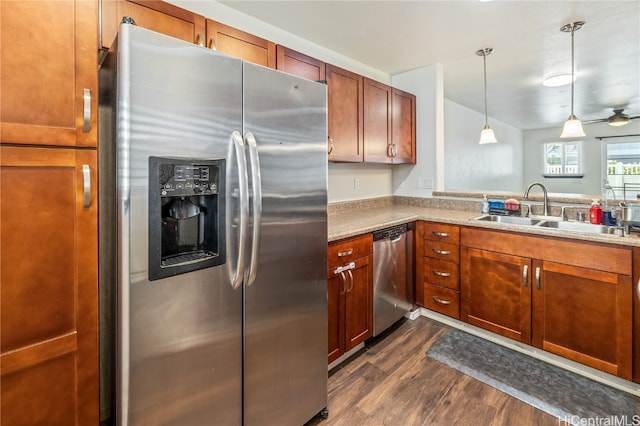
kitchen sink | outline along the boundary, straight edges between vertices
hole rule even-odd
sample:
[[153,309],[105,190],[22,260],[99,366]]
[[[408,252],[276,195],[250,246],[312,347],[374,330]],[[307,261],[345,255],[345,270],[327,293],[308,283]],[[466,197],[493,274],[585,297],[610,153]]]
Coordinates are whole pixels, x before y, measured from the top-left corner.
[[603,234],[615,234],[616,227],[614,226],[597,225],[593,224],[577,222],[559,221],[543,221],[537,225],[537,226],[562,230],[567,230],[585,232]]
[[616,226],[595,225],[587,223],[556,220],[550,220],[542,218],[535,218],[515,216],[489,215],[483,215],[473,220],[501,223],[547,228],[560,230],[575,231],[600,234],[616,234]]
[[493,222],[515,224],[520,225],[535,225],[541,222],[541,220],[526,217],[514,216],[488,215],[483,215],[474,219],[476,220]]

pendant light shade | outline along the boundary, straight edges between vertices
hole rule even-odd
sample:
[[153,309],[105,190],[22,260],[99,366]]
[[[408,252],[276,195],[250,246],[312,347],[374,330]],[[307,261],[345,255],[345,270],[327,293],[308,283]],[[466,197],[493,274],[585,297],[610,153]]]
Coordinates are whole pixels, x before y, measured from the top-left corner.
[[480,137],[479,144],[483,144],[496,143],[497,140],[493,131],[488,124],[487,105],[487,91],[486,68],[486,56],[492,53],[493,49],[491,48],[484,48],[476,51],[476,55],[483,57],[484,67],[484,102],[485,124]]
[[574,55],[574,32],[580,29],[586,23],[583,21],[577,21],[560,27],[562,32],[571,32],[571,114],[565,123],[560,137],[565,138],[582,137],[586,136],[583,130],[581,121],[574,115],[574,84],[575,80]]

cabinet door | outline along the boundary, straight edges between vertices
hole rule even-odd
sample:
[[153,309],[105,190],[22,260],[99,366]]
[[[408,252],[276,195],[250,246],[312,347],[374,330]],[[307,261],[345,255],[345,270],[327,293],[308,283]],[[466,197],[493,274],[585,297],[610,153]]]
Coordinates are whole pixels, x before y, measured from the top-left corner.
[[416,164],[416,99],[415,95],[394,88],[392,91],[392,132],[391,136],[392,152],[392,161],[397,164],[404,163]]
[[276,45],[276,68],[281,71],[314,81],[322,81],[326,80],[326,66],[324,62],[292,50],[281,45]]
[[461,247],[461,319],[471,324],[530,345],[531,339],[531,260],[527,258],[464,247]]
[[138,26],[193,43],[204,45],[205,29],[205,17],[159,0],[101,0],[101,43],[103,48],[110,48],[117,34],[120,23],[125,16],[133,18]]
[[372,336],[372,329],[373,325],[372,314],[373,267],[372,256],[368,256],[355,261],[355,268],[344,273],[347,275],[347,286],[345,296],[345,351],[348,351]]
[[0,138],[3,143],[69,146],[95,146],[97,142],[96,116],[97,110],[97,34],[98,10],[96,1],[45,1],[3,0],[1,5],[0,24],[2,35],[0,39],[0,90],[2,94],[0,104]]
[[547,262],[535,262],[533,274],[533,342],[534,346],[606,372],[631,380],[632,339],[632,290],[631,277],[617,274]]
[[327,64],[326,69],[326,76],[328,87],[328,127],[330,144],[328,160],[338,162],[362,162],[364,158],[363,149],[363,77],[352,72]]
[[633,352],[634,356],[633,363],[633,381],[640,384],[640,247],[634,247],[633,251],[633,317],[634,321],[633,326]]
[[[2,253],[0,260],[0,328],[1,424],[37,424],[98,425],[98,346],[97,246],[96,151],[76,149],[0,147],[0,190],[2,194],[0,242]],[[88,166],[91,181],[87,200],[85,196],[84,165]]]
[[246,61],[271,68],[276,68],[276,45],[272,42],[215,21],[207,19],[206,22],[207,46],[219,52],[240,58]]
[[364,82],[364,161],[375,163],[391,163],[391,120],[392,116],[391,111],[391,87],[365,77]]
[[327,290],[328,298],[328,362],[329,364],[340,357],[345,351],[344,320],[344,299],[346,291],[347,279],[345,274],[335,274],[335,268],[328,269],[328,286]]

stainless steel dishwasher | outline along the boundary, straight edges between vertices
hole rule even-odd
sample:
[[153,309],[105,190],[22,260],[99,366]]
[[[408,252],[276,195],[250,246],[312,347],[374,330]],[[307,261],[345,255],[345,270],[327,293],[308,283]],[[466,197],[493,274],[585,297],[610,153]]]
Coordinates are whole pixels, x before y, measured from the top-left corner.
[[374,270],[373,281],[373,336],[376,336],[396,322],[412,309],[414,296],[413,291],[414,285],[413,262],[413,231],[409,224],[404,224],[373,232],[373,266]]

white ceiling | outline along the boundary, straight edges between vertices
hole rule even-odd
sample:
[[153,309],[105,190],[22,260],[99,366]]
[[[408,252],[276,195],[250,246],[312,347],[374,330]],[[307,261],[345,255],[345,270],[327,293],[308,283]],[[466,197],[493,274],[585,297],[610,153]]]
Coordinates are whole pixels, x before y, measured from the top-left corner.
[[562,125],[570,113],[570,86],[551,88],[542,86],[542,80],[547,76],[562,72],[571,73],[571,35],[560,31],[562,25],[580,20],[586,21],[585,27],[575,33],[575,113],[582,121],[607,118],[614,107],[623,108],[631,116],[640,115],[640,0],[542,1],[506,0],[486,1],[466,0],[432,1],[249,1],[232,0],[221,3],[336,52],[390,74],[438,63],[443,64],[445,97],[480,112],[484,111],[482,57],[474,54],[480,48],[491,47],[495,50],[487,59],[488,103],[489,116],[521,129],[548,128]]

